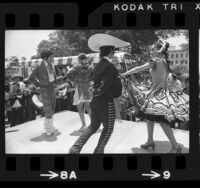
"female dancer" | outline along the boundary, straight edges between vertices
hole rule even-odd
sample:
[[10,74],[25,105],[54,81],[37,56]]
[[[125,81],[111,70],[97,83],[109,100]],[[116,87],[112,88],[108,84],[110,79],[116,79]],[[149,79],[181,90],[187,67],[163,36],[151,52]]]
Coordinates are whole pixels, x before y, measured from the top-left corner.
[[82,124],[82,126],[79,130],[79,131],[83,131],[86,126],[84,112],[85,114],[85,108],[91,119],[91,111],[90,104],[92,96],[89,91],[89,89],[91,86],[91,78],[93,70],[93,67],[88,63],[86,54],[83,54],[83,53],[78,56],[78,61],[70,71],[66,74],[65,78],[67,78],[71,81],[75,83],[76,87],[75,93],[74,96],[74,100],[73,105],[77,105],[77,107]]
[[[151,46],[150,53],[151,57],[151,61],[141,66],[136,67],[121,75],[125,76],[145,70],[149,69],[152,79],[152,85],[149,91],[144,93],[138,90],[139,91],[135,92],[140,94],[135,95],[136,100],[139,104],[140,108],[138,115],[139,116],[146,119],[147,121],[148,141],[140,147],[147,149],[150,147],[155,148],[155,144],[153,140],[154,121],[159,122],[163,130],[170,141],[172,146],[170,153],[173,152],[177,153],[181,153],[182,149],[178,143],[177,143],[172,130],[170,126],[169,126],[171,122],[178,121],[189,121],[189,96],[181,92],[176,90],[175,88],[168,84],[167,80],[169,72],[168,57],[168,50],[169,44],[164,41],[160,39]],[[136,87],[133,88],[136,89]]]

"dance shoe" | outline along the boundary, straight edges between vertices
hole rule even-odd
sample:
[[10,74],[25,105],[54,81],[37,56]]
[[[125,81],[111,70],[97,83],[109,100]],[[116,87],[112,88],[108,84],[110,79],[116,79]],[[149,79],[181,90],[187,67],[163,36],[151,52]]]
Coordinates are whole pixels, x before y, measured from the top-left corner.
[[148,149],[150,146],[154,151],[155,147],[155,143],[153,142],[149,143],[147,143],[140,146],[140,147],[144,149]]
[[176,154],[181,153],[182,153],[182,149],[180,145],[176,148],[174,148],[172,147],[169,153],[178,153]]

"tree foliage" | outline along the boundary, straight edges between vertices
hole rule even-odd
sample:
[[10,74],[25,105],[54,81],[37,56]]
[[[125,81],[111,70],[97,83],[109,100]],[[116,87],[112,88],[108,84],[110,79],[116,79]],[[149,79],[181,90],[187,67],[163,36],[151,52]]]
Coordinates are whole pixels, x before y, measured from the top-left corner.
[[149,58],[148,49],[150,45],[161,37],[165,39],[172,36],[177,36],[183,34],[188,38],[188,31],[184,30],[56,30],[50,34],[48,40],[42,40],[39,44],[37,50],[37,55],[32,56],[32,59],[40,56],[41,51],[45,49],[51,49],[53,52],[55,57],[59,57],[79,55],[77,54],[82,53],[92,53],[88,46],[87,42],[90,36],[96,33],[105,33],[119,38],[128,42],[132,45],[132,50],[131,55],[133,59],[141,64]]

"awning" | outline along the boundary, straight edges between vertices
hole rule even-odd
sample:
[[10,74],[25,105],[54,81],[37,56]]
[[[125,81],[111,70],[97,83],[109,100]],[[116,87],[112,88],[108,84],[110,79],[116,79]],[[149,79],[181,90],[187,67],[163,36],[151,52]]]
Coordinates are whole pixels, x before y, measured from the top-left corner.
[[[70,56],[66,57],[55,57],[54,60],[54,65],[62,64],[63,65],[72,65],[77,62],[77,57],[79,56]],[[125,52],[116,52],[113,59],[113,63],[131,63],[130,59],[130,55]],[[34,60],[29,60],[25,61],[25,66],[29,66],[34,67],[40,64],[42,60],[43,59],[32,59]],[[88,59],[94,63],[98,63],[99,61],[99,53],[90,53],[92,54],[88,54]],[[18,63],[21,65],[23,65],[23,63],[21,62]]]

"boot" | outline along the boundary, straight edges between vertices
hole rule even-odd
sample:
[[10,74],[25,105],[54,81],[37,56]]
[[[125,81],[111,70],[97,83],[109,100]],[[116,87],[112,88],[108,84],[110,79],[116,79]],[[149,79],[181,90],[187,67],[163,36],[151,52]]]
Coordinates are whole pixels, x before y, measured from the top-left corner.
[[51,119],[45,118],[44,124],[44,128],[46,132],[47,136],[51,136],[55,130],[54,126],[53,128],[53,122],[51,117]]

